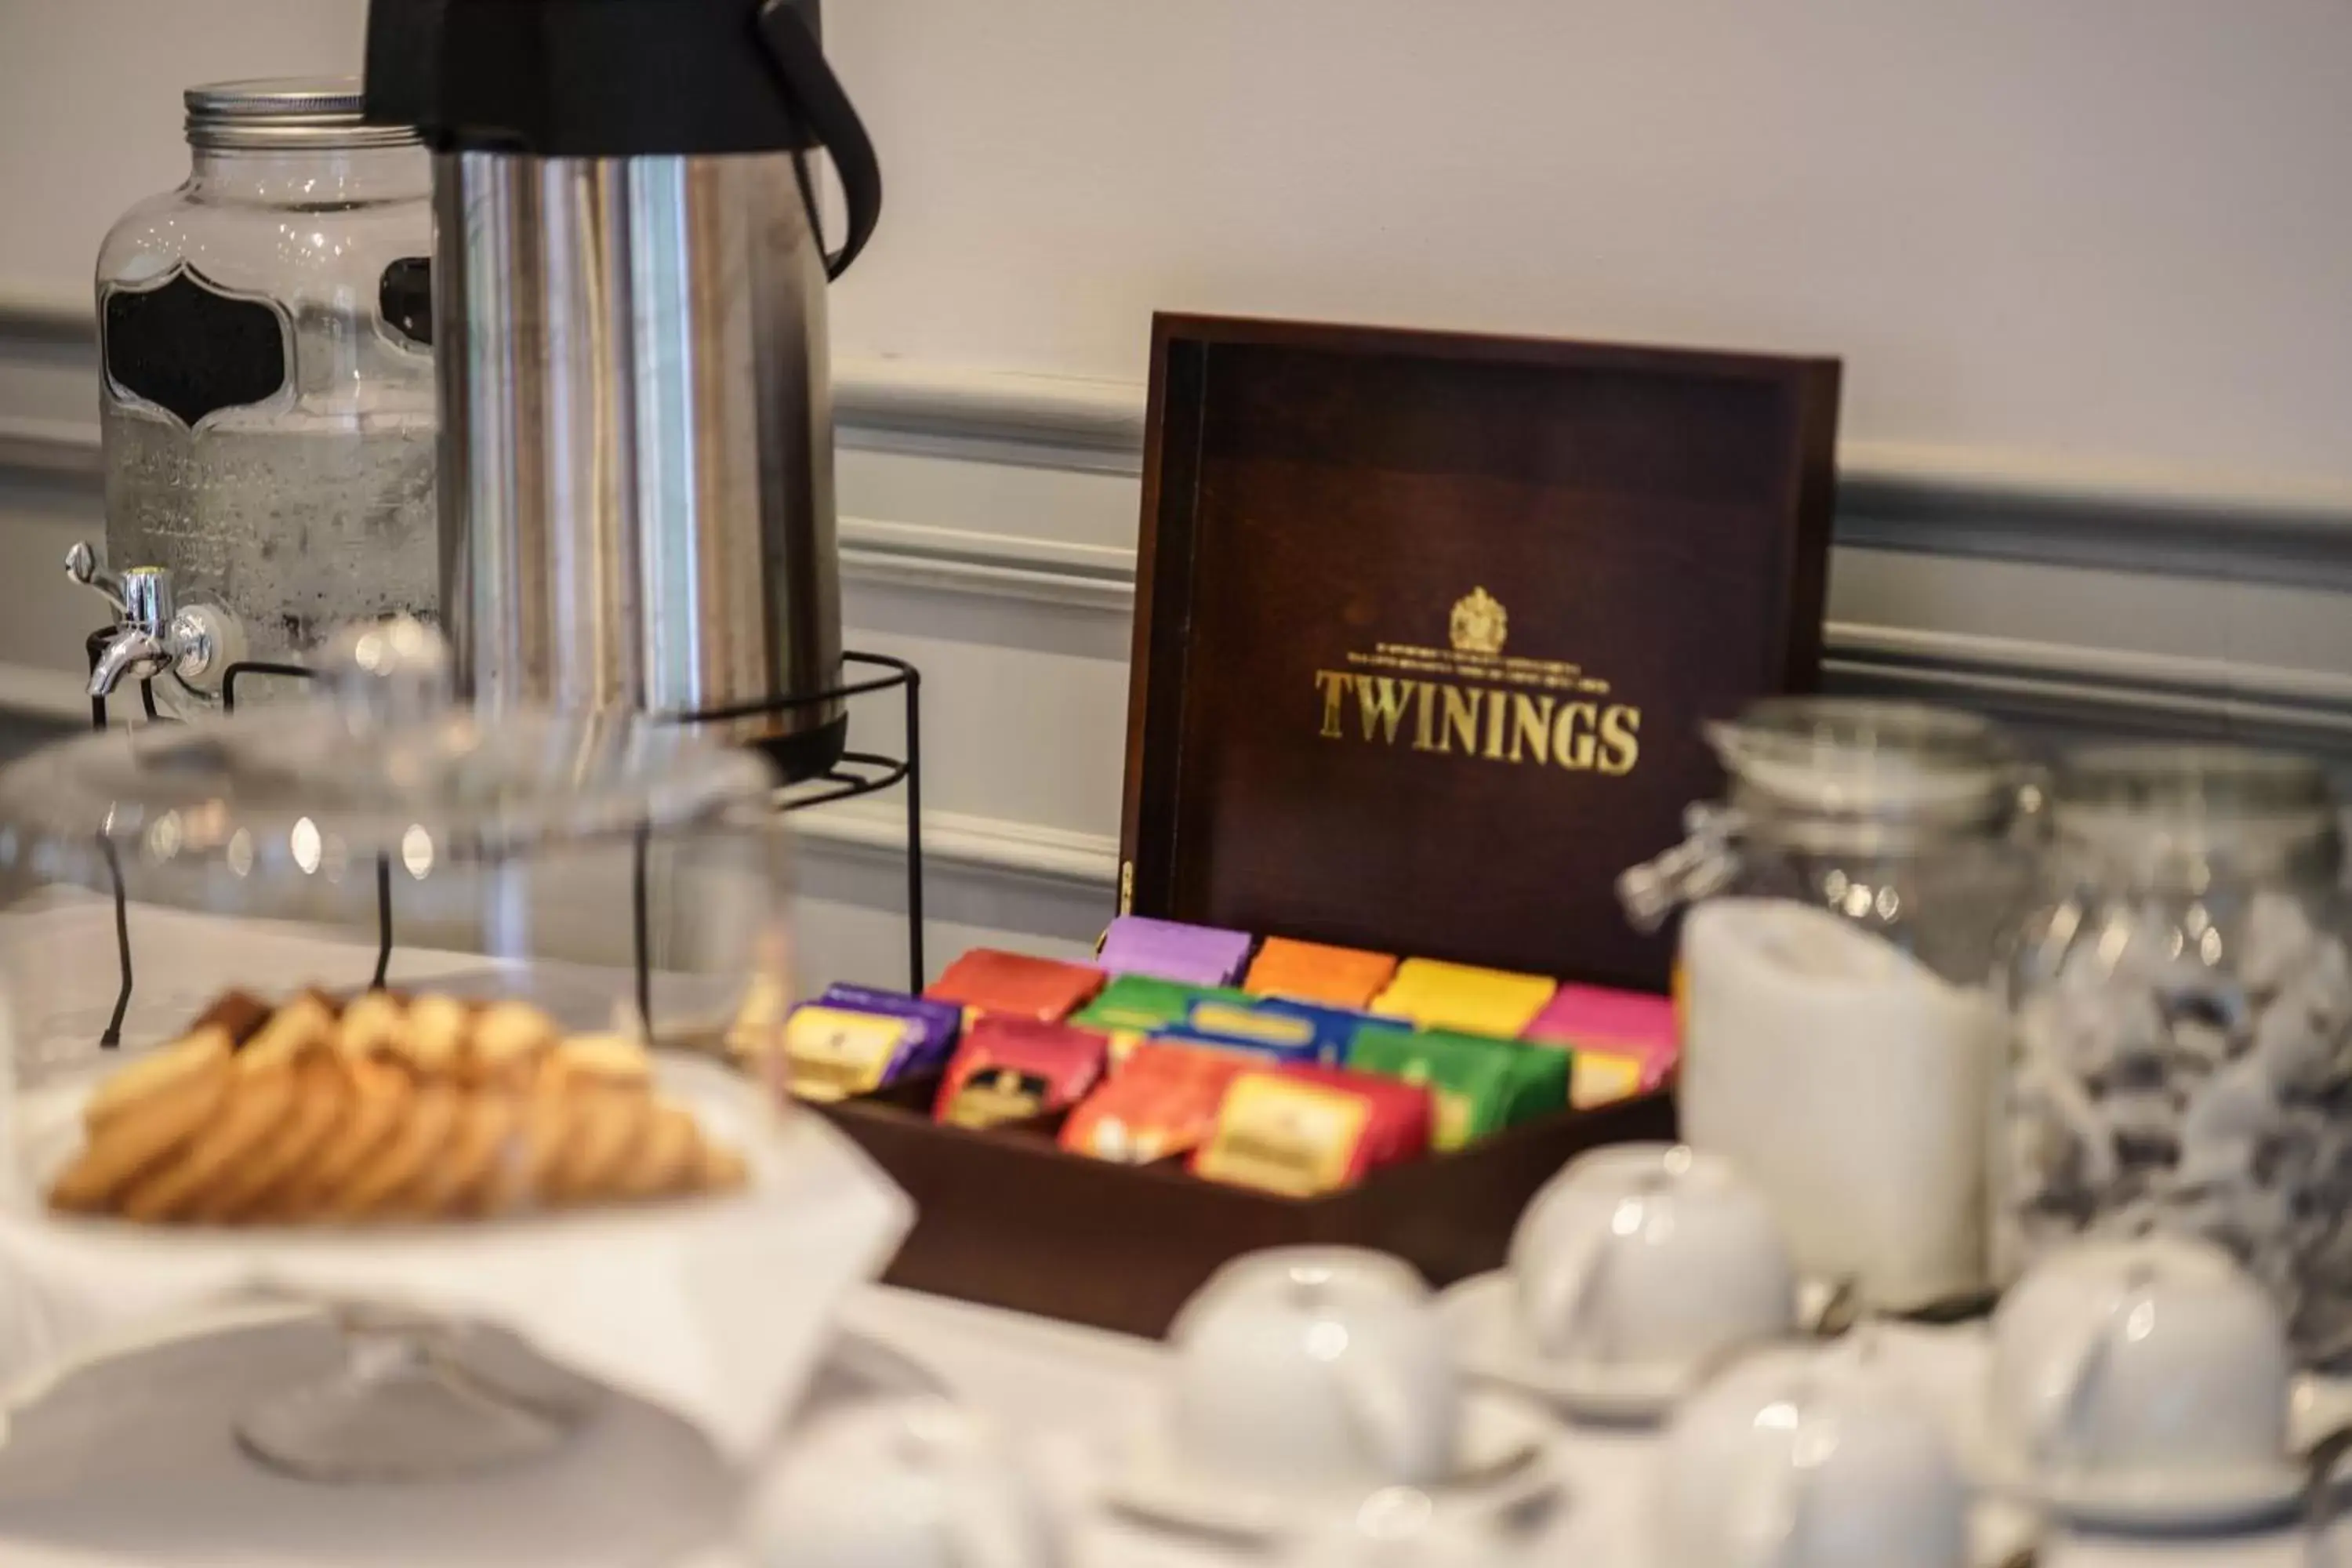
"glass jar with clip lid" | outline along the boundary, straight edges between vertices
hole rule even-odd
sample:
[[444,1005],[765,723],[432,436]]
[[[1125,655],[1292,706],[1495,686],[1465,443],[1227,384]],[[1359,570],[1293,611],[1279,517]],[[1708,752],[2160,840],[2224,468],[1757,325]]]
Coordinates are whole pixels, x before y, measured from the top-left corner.
[[2037,784],[1995,725],[1976,716],[1923,706],[1851,700],[1769,699],[1706,731],[1730,778],[1728,801],[1692,806],[1688,840],[1620,880],[1630,918],[1653,928],[1685,904],[1675,981],[1685,1037],[1678,1098],[1685,1137],[1727,1156],[1768,1194],[1804,1272],[1822,1284],[1851,1282],[1872,1308],[1916,1311],[1964,1301],[1985,1288],[1985,1137],[2004,1026],[1991,981],[2031,884]]
[[2221,1245],[2272,1291],[2304,1361],[2338,1370],[2352,1360],[2352,970],[2342,886],[2344,843],[2337,798],[2314,759],[2231,747],[2136,744],[2083,748],[2061,760],[2052,787],[2053,843],[2041,889],[2008,974],[2015,1025],[1997,1153],[1996,1262],[2004,1279],[2082,1237],[2190,1236]]

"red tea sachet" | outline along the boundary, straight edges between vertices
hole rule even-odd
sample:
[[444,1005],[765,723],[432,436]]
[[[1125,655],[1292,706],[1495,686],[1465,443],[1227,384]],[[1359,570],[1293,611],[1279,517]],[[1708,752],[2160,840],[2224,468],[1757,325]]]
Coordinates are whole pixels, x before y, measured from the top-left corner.
[[1194,1151],[1213,1131],[1226,1091],[1234,1078],[1255,1064],[1246,1056],[1212,1049],[1148,1041],[1135,1046],[1115,1073],[1081,1103],[1066,1124],[1059,1142],[1066,1151],[1115,1163],[1146,1163]]
[[1346,1068],[1312,1064],[1293,1064],[1279,1068],[1285,1075],[1365,1094],[1372,1100],[1375,1108],[1370,1167],[1376,1169],[1423,1159],[1432,1150],[1435,1121],[1434,1101],[1427,1086]]
[[1108,1037],[1096,1032],[1022,1018],[987,1014],[968,1027],[951,1060],[934,1110],[934,1119],[942,1124],[982,1129],[1030,1119],[1076,1105],[1095,1085],[1103,1074],[1108,1046]]
[[970,1010],[1057,1023],[1087,1003],[1104,985],[1106,974],[1091,966],[988,949],[973,949],[958,959],[923,993],[926,997],[957,1003]]

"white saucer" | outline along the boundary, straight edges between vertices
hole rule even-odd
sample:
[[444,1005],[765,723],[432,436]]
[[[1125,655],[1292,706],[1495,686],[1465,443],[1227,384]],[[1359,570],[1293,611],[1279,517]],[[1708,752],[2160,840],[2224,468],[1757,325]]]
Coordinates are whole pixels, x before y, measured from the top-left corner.
[[2157,1476],[2105,1479],[2059,1474],[2029,1467],[2018,1457],[1980,1447],[1969,1468],[1984,1489],[2031,1506],[2064,1523],[2094,1530],[2128,1532],[2200,1531],[2281,1521],[2294,1513],[2308,1485],[2307,1468],[2286,1455],[2271,1463],[2234,1472],[2195,1469]]
[[[1367,1497],[1347,1493],[1303,1495],[1257,1490],[1202,1475],[1171,1449],[1157,1425],[1139,1432],[1097,1490],[1100,1502],[1142,1524],[1180,1535],[1222,1539],[1238,1545],[1259,1547],[1350,1518],[1361,1508]],[[1565,1500],[1566,1479],[1559,1451],[1559,1433],[1540,1414],[1507,1396],[1475,1389],[1465,1394],[1456,1479],[1420,1489],[1441,1517],[1511,1523],[1554,1512]]]
[[2137,1531],[2180,1530],[2201,1531],[2280,1521],[2293,1516],[2305,1490],[2308,1479],[2304,1466],[2283,1458],[2274,1464],[2238,1474],[2197,1474],[2134,1480],[2130,1482],[2048,1481],[2034,1487],[2035,1500],[2048,1512],[2073,1524],[2101,1530]]
[[1515,1287],[1507,1274],[1498,1271],[1465,1280],[1442,1293],[1437,1309],[1455,1335],[1458,1362],[1472,1377],[1538,1400],[1579,1418],[1614,1424],[1651,1423],[1663,1419],[1693,1387],[1694,1370],[1688,1366],[1612,1365],[1565,1363],[1546,1358],[1530,1343],[1518,1320]]

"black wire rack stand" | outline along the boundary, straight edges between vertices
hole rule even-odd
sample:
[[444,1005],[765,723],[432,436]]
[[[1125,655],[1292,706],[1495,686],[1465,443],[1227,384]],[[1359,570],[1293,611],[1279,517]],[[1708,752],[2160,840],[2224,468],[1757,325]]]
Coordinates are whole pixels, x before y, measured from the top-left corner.
[[[893,689],[904,692],[904,757],[846,750],[826,772],[778,789],[773,806],[782,816],[904,786],[907,842],[907,907],[908,990],[919,993],[925,984],[924,922],[924,868],[921,829],[920,671],[909,662],[888,656],[845,650],[843,664],[879,672],[821,691],[665,717],[678,724],[726,723],[780,715]],[[634,982],[638,1016],[649,1037],[653,1037],[649,853],[655,832],[649,824],[638,826],[633,840],[631,918]],[[128,921],[126,884],[112,838],[101,835],[100,842],[111,878],[120,981],[117,1001],[100,1045],[117,1048],[133,992],[134,973]],[[379,854],[375,871],[379,942],[371,989],[383,989],[395,943],[391,858]],[[298,664],[240,660],[222,672],[223,712],[235,713],[239,682],[257,679],[310,680],[318,672]],[[161,721],[150,678],[138,681],[143,717]],[[92,672],[115,628],[92,633],[86,646]],[[100,731],[110,725],[108,698],[92,696],[92,723]]]

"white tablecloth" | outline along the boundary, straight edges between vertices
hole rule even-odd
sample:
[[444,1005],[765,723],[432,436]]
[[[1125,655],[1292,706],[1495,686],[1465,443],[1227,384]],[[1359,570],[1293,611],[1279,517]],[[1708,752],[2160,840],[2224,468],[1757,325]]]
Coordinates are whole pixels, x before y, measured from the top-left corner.
[[[951,1388],[1045,1447],[1049,1472],[1065,1487],[1077,1488],[1097,1458],[1112,1453],[1132,1423],[1146,1416],[1163,1352],[1155,1345],[1045,1321],[878,1289],[856,1298],[846,1321],[929,1365]],[[1696,1565],[1652,1565],[1641,1552],[1642,1520],[1657,1440],[1642,1435],[1572,1432],[1566,1440],[1574,1495],[1565,1513],[1544,1539],[1521,1544],[1528,1561],[1587,1568],[1700,1568]],[[2306,1564],[2299,1533],[2274,1531],[2250,1537],[2150,1542],[2053,1532],[2043,1538],[2038,1568],[2332,1568],[2333,1563]],[[1082,1529],[1083,1563],[1193,1568],[1233,1560],[1157,1541],[1135,1530],[1097,1520]],[[2352,1534],[2339,1535],[2335,1552],[2352,1564]]]
[[[871,1289],[850,1300],[842,1325],[926,1364],[956,1394],[979,1405],[1037,1447],[1056,1491],[1079,1513],[1079,1568],[1188,1568],[1222,1559],[1108,1521],[1084,1507],[1090,1487],[1126,1436],[1148,1416],[1164,1352],[1145,1342],[929,1298]],[[268,1506],[224,1519],[215,1501],[194,1533],[168,1510],[204,1500],[132,1489],[109,1500],[109,1507],[152,1515],[132,1537],[152,1540],[155,1552],[100,1552],[55,1534],[41,1542],[11,1536],[9,1509],[0,1505],[0,1568],[330,1568],[307,1549],[289,1548]],[[546,1510],[590,1522],[632,1504],[658,1508],[652,1488],[677,1507],[714,1512],[716,1494],[662,1447],[673,1475],[658,1489],[630,1442],[656,1442],[662,1429],[656,1420],[606,1434],[589,1445],[501,1505],[489,1479],[463,1488],[468,1516],[514,1543],[544,1542]],[[1528,1560],[1590,1568],[1700,1568],[1645,1563],[1638,1549],[1655,1438],[1573,1432],[1565,1440],[1574,1497],[1544,1539],[1523,1543]],[[2152,1542],[2052,1535],[2044,1544],[2040,1568],[2303,1568],[2303,1545],[2292,1531],[2245,1539]],[[139,1021],[165,1032],[215,993],[202,953],[217,923],[196,917],[151,915],[142,955]],[[77,980],[68,1016],[48,1022],[92,1032],[112,999],[111,927],[101,906],[45,918],[59,966],[71,966]],[[142,1396],[135,1387],[72,1417],[90,1426],[59,1452],[77,1454],[98,1474],[123,1461]],[[403,1562],[392,1520],[426,1517],[432,1504],[380,1498],[367,1502],[375,1549],[351,1561]],[[244,1475],[225,1420],[217,1429],[184,1435],[223,1479]],[[403,952],[400,973],[413,980],[441,979],[481,963],[455,954]],[[504,1556],[467,1552],[465,1561],[605,1568],[596,1557],[550,1556],[518,1544]],[[16,1486],[79,1486],[88,1476],[8,1477],[9,1446],[0,1442],[0,1500]],[[716,1546],[710,1555],[660,1568],[748,1568]],[[0,1363],[5,1363],[9,1301],[0,1299]],[[2352,1543],[2338,1548],[2352,1565]]]

